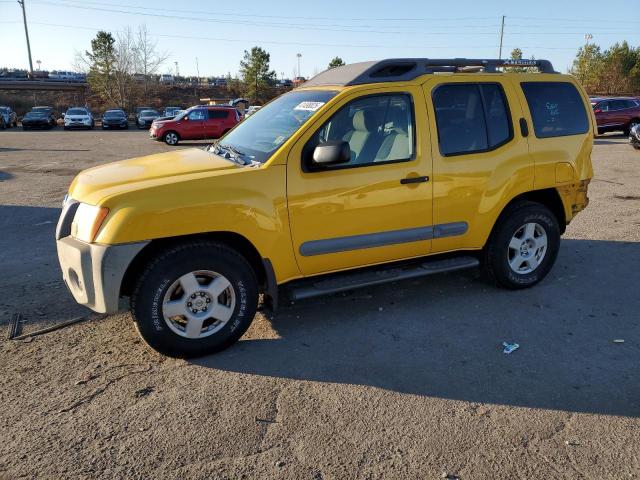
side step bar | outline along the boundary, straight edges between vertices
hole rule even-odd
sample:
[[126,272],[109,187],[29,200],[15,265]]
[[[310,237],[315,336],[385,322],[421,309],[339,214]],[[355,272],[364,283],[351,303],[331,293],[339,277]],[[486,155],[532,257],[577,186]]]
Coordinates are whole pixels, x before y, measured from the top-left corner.
[[289,298],[294,301],[344,291],[390,282],[426,276],[438,273],[450,272],[479,266],[479,260],[471,256],[462,256],[435,260],[401,266],[383,266],[363,271],[339,273],[322,277],[318,279],[303,280],[298,285],[289,287]]

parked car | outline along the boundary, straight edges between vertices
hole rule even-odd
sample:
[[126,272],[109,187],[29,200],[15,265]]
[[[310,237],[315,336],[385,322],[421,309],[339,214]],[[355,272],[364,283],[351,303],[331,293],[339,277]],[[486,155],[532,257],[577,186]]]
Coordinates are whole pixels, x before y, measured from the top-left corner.
[[57,123],[57,116],[52,107],[46,106],[36,106],[21,119],[23,130],[35,128],[48,128],[50,129],[55,127]]
[[160,113],[156,110],[144,110],[140,112],[136,122],[137,127],[141,129],[145,128],[149,128],[154,121],[155,120],[161,117]]
[[154,108],[149,106],[144,106],[140,107],[137,107],[135,110],[135,121],[137,125],[138,121],[141,112],[147,110],[154,110]]
[[164,74],[160,76],[160,80],[158,81],[162,84],[172,85],[175,81],[173,75],[168,74]]
[[79,128],[94,129],[94,119],[92,114],[87,107],[73,107],[68,109],[64,115],[64,129],[67,130],[74,128]]
[[629,97],[617,97],[607,98],[591,97],[591,101],[596,119],[599,134],[614,131],[621,131],[625,135],[629,135],[630,130],[633,125],[640,124],[640,99]]
[[263,107],[256,105],[252,105],[254,106],[249,106],[249,107],[245,113],[245,117],[248,117],[252,115],[260,109]]
[[190,140],[215,139],[224,135],[240,121],[240,115],[234,107],[226,106],[197,106],[189,109],[183,114],[171,120],[153,122],[149,134],[152,139],[165,142],[169,145],[177,145],[180,140]]
[[167,117],[172,118],[176,116],[182,109],[181,107],[171,106],[167,106],[166,108],[165,106],[163,113],[163,117]]
[[4,128],[17,127],[18,123],[17,116],[16,112],[12,110],[12,108],[8,106],[0,106],[0,117],[2,117]]
[[49,73],[49,79],[56,81],[63,81],[67,82],[76,80],[76,75],[78,75],[74,72],[66,71],[60,71],[54,70]]
[[637,150],[640,150],[640,124],[636,124],[631,128],[629,136],[629,142],[631,146]]
[[[115,312],[128,300],[138,332],[149,345],[167,355],[194,356],[222,350],[237,341],[251,324],[261,297],[266,309],[275,308],[282,294],[293,300],[442,272],[481,267],[490,280],[513,291],[535,285],[546,277],[556,261],[564,228],[588,205],[588,186],[593,174],[591,155],[596,127],[587,95],[573,76],[557,73],[549,61],[531,60],[518,64],[539,69],[539,74],[500,72],[505,60],[429,59],[425,58],[359,63],[318,74],[304,86],[274,99],[249,121],[241,123],[208,149],[183,149],[94,167],[74,178],[57,227],[57,251],[65,282],[78,302],[98,312]],[[207,107],[193,107],[182,122],[202,121]]]
[[294,87],[298,87],[307,81],[308,80],[304,77],[300,76],[293,78],[292,85]]
[[111,109],[104,112],[102,119],[102,129],[128,129],[129,127],[127,115],[125,111],[121,109]]
[[10,80],[8,81],[17,80],[27,80],[29,76],[28,72],[24,70],[6,70],[0,73],[0,80]]

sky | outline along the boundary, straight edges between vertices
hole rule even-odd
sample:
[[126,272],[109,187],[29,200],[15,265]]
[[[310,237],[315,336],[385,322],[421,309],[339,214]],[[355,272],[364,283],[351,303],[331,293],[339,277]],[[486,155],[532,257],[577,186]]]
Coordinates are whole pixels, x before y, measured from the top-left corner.
[[[387,58],[412,57],[449,58],[453,57],[498,58],[502,15],[505,16],[503,57],[508,57],[512,49],[517,47],[523,50],[525,58],[532,57],[550,59],[558,71],[567,71],[578,48],[585,43],[585,34],[593,35],[589,41],[606,48],[617,41],[627,40],[632,46],[640,46],[640,10],[628,1],[610,0],[604,3],[590,0],[485,1],[461,0],[432,2],[424,0],[324,0],[318,3],[311,0],[283,1],[238,0],[234,1],[159,0],[25,0],[34,68],[38,59],[43,70],[73,70],[75,53],[89,49],[91,40],[99,29],[115,34],[128,27],[135,29],[144,24],[158,44],[158,49],[170,55],[159,73],[176,73],[176,63],[181,75],[220,76],[237,73],[243,52],[259,45],[271,54],[271,67],[279,77],[292,78],[297,72],[299,55],[301,76],[308,77],[323,70],[334,56],[339,56],[347,63]],[[16,0],[0,0],[0,66],[28,69],[28,58],[21,10]]]

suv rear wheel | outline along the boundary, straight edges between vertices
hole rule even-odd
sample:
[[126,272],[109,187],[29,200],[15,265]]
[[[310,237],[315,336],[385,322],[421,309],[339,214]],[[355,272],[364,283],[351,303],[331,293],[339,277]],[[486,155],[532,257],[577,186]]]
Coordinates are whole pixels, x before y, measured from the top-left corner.
[[553,213],[544,205],[532,202],[520,202],[508,208],[502,215],[483,252],[483,268],[488,277],[499,286],[511,289],[518,289],[530,287],[541,281],[552,268],[558,253],[560,241],[560,233],[558,221]]
[[169,131],[164,134],[163,138],[166,144],[173,146],[177,145],[179,141],[179,136],[176,132],[172,131]]
[[203,355],[222,350],[236,342],[245,332],[254,318],[258,301],[258,289],[255,273],[247,260],[234,250],[222,244],[194,242],[174,247],[164,252],[151,262],[140,277],[131,299],[131,311],[141,337],[154,349],[169,356],[190,357]]

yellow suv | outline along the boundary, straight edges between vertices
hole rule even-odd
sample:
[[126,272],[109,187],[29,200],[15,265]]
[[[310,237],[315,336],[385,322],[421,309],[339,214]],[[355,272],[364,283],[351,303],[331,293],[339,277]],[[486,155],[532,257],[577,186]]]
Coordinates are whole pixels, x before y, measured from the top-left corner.
[[[194,356],[221,350],[239,339],[251,323],[259,303],[276,308],[279,294],[298,299],[391,281],[480,266],[496,284],[512,289],[532,286],[544,278],[553,266],[566,225],[588,204],[587,187],[592,176],[591,153],[596,125],[587,95],[573,77],[556,73],[548,60],[517,61],[454,59],[394,59],[352,64],[323,72],[301,86],[269,103],[206,149],[187,149],[111,163],[81,172],[71,184],[56,232],[58,253],[65,282],[78,302],[98,312],[114,312],[129,306],[143,340],[167,355]],[[529,73],[510,73],[512,66],[528,67]]]

